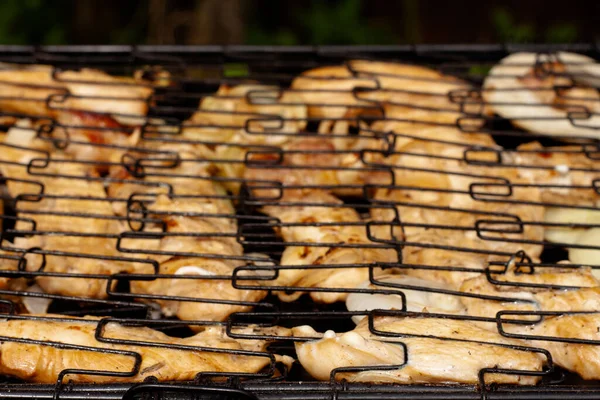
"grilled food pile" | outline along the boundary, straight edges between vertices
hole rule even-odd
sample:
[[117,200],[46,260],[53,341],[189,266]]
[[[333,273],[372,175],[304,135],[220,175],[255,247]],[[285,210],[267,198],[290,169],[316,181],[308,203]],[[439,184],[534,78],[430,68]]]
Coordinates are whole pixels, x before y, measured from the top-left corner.
[[[591,380],[600,379],[600,276],[596,269],[600,253],[599,171],[600,103],[598,63],[584,55],[513,53],[491,67],[480,84],[426,67],[401,63],[360,60],[311,69],[280,86],[249,79],[230,80],[202,98],[183,119],[159,110],[166,98],[190,101],[181,90],[182,80],[167,72],[119,77],[94,69],[66,70],[44,65],[0,65],[0,171],[3,184],[3,227],[0,251],[0,294],[5,308],[0,325],[0,374],[32,382],[138,382],[153,377],[161,381],[188,380],[213,373],[271,378],[301,367],[316,380],[385,383],[537,384],[560,367]],[[340,314],[356,323],[355,328],[339,329]],[[332,308],[339,311],[330,319],[322,317]],[[66,313],[58,303],[75,305]],[[138,316],[120,319],[124,310]],[[548,251],[555,250],[555,260],[548,262]]]

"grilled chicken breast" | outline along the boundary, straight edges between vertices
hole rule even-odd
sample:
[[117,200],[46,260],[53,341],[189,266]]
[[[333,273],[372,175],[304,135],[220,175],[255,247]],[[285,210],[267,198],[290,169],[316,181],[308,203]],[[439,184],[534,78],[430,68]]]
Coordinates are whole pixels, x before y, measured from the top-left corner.
[[[0,373],[32,382],[43,383],[55,383],[62,370],[73,369],[88,371],[98,375],[69,374],[65,377],[66,381],[103,383],[141,381],[152,375],[161,381],[192,380],[200,372],[235,372],[256,373],[272,362],[265,350],[268,342],[252,340],[235,340],[226,336],[223,326],[211,326],[194,336],[182,339],[170,337],[161,332],[145,327],[130,327],[108,322],[101,335],[105,339],[127,341],[128,344],[101,341],[95,338],[98,318],[66,318],[58,316],[43,315],[41,320],[25,319],[10,319],[0,322],[0,335],[5,338],[0,346]],[[142,358],[139,367],[135,368],[135,354]],[[286,335],[287,330],[277,328],[279,336]],[[249,334],[255,328],[246,328]],[[121,375],[109,376],[109,372]],[[239,351],[247,354],[235,354]],[[176,350],[175,346],[183,347]],[[289,362],[285,357],[282,361]]]
[[321,334],[306,326],[293,328],[293,336],[316,338],[310,341],[296,342],[296,349],[300,363],[314,377],[320,380],[329,380],[333,370],[348,367],[360,368],[360,371],[350,372],[341,371],[335,375],[336,379],[344,379],[354,382],[380,382],[414,384],[421,383],[461,383],[476,384],[480,381],[478,375],[481,370],[491,368],[502,368],[514,370],[514,375],[490,374],[485,377],[486,383],[535,384],[540,377],[519,375],[519,371],[542,371],[544,359],[540,354],[524,347],[521,341],[505,338],[497,333],[481,328],[469,321],[434,318],[415,318],[377,317],[374,322],[376,329],[392,336],[377,335],[369,331],[367,320],[363,320],[354,330],[339,335],[331,331]]
[[[600,378],[600,349],[597,343],[600,338],[598,330],[600,319],[597,312],[577,314],[579,313],[540,317],[532,314],[531,318],[542,321],[528,325],[522,325],[503,323],[503,329],[507,332],[526,336],[532,345],[547,349],[552,355],[554,363],[568,370],[578,373],[585,380],[596,380]],[[593,341],[588,344],[569,343],[568,339]],[[568,342],[562,342],[552,339],[562,339]],[[507,314],[506,318],[514,317]]]
[[[284,224],[279,231],[285,242],[299,242],[307,245],[288,245],[282,255],[281,262],[283,269],[279,269],[279,276],[273,283],[274,285],[310,288],[327,288],[331,290],[326,292],[311,292],[311,297],[316,301],[330,303],[345,299],[347,293],[334,293],[334,289],[354,288],[368,278],[368,267],[377,262],[397,262],[397,255],[396,251],[381,244],[377,244],[368,239],[365,224],[354,209],[343,206],[343,202],[334,196],[322,191],[285,190],[284,196],[279,204],[263,206],[263,213],[276,218]],[[325,266],[333,264],[352,264],[365,265],[361,268],[355,267],[329,268],[325,267],[307,268],[321,265]],[[278,292],[279,297],[285,301],[293,301],[302,294],[297,292],[292,295]]]

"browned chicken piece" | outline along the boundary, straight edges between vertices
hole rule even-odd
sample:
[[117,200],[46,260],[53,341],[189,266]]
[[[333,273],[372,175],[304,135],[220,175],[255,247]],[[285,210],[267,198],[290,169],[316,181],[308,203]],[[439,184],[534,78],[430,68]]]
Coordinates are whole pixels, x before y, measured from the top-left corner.
[[531,179],[533,183],[541,185],[555,185],[559,187],[540,187],[542,201],[557,204],[588,206],[595,206],[600,199],[594,188],[593,181],[598,178],[600,171],[600,160],[595,160],[592,154],[594,150],[587,145],[575,146],[543,147],[539,142],[531,142],[518,147],[516,151],[504,151],[503,156],[506,164],[513,164],[518,167],[521,175]]
[[444,75],[433,69],[414,65],[395,63],[360,60],[354,60],[349,63],[350,68],[360,77],[376,79],[381,89],[374,91],[367,91],[358,94],[358,98],[381,103],[384,108],[386,117],[393,118],[435,122],[440,123],[455,124],[458,118],[463,116],[460,103],[451,101],[451,93],[457,92],[457,95],[466,91],[470,88],[469,84],[454,77]]
[[[463,292],[476,295],[509,298],[514,298],[515,301],[501,301],[471,297],[462,297],[461,301],[466,306],[468,314],[478,316],[494,318],[499,311],[506,310],[537,311],[579,311],[596,310],[600,305],[600,289],[597,281],[588,268],[544,268],[538,267],[533,274],[525,273],[515,273],[511,270],[505,274],[493,274],[492,277],[508,284],[495,284],[491,282],[483,275],[479,277],[465,280],[460,289]],[[570,286],[574,289],[552,290],[548,288],[523,287],[512,285],[507,282],[519,284],[542,284],[548,286]]]
[[[134,342],[130,344],[106,343],[95,338],[98,319],[90,317],[64,319],[58,316],[42,315],[49,318],[40,320],[24,319],[11,319],[0,322],[0,333],[3,337],[14,338],[20,342],[4,339],[1,345],[0,373],[30,382],[43,383],[55,383],[62,370],[76,369],[122,374],[120,376],[69,374],[64,381],[103,383],[112,382],[139,382],[152,375],[161,381],[192,380],[199,372],[227,372],[256,373],[273,362],[266,351],[267,342],[255,340],[237,340],[229,338],[223,326],[211,326],[194,336],[181,339],[168,336],[161,332],[145,327],[127,327],[114,322],[106,324],[102,337],[109,339],[118,339]],[[145,346],[144,343],[172,346],[189,346],[184,349]],[[271,328],[280,336],[289,335],[286,328]],[[141,361],[138,371],[134,369],[135,359],[132,353],[139,354]],[[27,340],[35,340],[49,343],[44,345],[27,343]],[[86,350],[75,347],[61,349],[60,345],[77,346],[87,346]],[[247,327],[243,333],[251,334],[255,327]],[[289,358],[276,356],[279,360],[289,363]],[[203,350],[198,347],[212,348],[217,351]],[[244,354],[228,353],[239,351]],[[132,376],[126,376],[131,370]]]
[[[182,132],[185,137],[201,140],[223,142],[277,145],[287,140],[287,136],[276,134],[279,132],[294,133],[302,130],[306,126],[307,110],[299,94],[273,86],[254,84],[244,84],[235,86],[222,85],[216,93],[201,100],[199,110],[188,120],[184,124],[184,128]],[[249,124],[248,129],[258,134],[247,133],[244,129],[247,122]],[[259,134],[268,130],[274,134]],[[277,120],[278,117],[286,120],[282,122]]]
[[111,76],[102,71],[91,69],[83,69],[79,71],[59,71],[49,65],[35,65],[29,66],[2,64],[0,70],[0,109],[13,112],[46,116],[53,116],[62,109],[76,110],[86,112],[114,114],[126,114],[136,116],[145,116],[147,111],[147,100],[153,91],[143,83],[132,78]]
[[[598,329],[600,325],[600,315],[596,312],[590,313],[579,313],[540,317],[533,315],[531,317],[542,321],[531,325],[511,324],[507,322],[502,324],[504,331],[513,334],[526,335],[529,343],[534,346],[543,348],[549,351],[555,364],[578,374],[585,380],[595,380],[600,379],[600,347],[597,343],[600,339],[600,333]],[[594,341],[589,344],[581,344],[555,341],[552,339],[568,339]],[[505,315],[505,319],[514,319],[514,315]],[[548,339],[537,338],[542,336]]]
[[[323,186],[329,191],[337,195],[354,196],[363,196],[364,184],[392,184],[392,173],[381,168],[370,167],[362,161],[375,162],[382,160],[383,140],[370,138],[362,140],[356,139],[354,145],[342,144],[324,136],[311,138],[297,138],[282,146],[282,153],[271,152],[251,154],[244,176],[250,185],[261,186],[274,186],[276,182],[286,186]],[[361,155],[361,151],[366,149],[375,150]],[[345,146],[345,149],[336,148],[336,145]]]
[[[81,179],[90,176],[90,171],[82,164],[75,162],[66,155],[59,159],[50,159],[46,167],[32,168],[40,175],[35,175],[34,180],[44,185],[44,196],[38,201],[19,201],[17,205],[19,217],[36,220],[36,230],[42,232],[67,232],[63,235],[34,234],[28,237],[16,237],[14,247],[21,249],[28,249],[38,247],[46,251],[60,251],[83,255],[84,257],[72,257],[53,255],[46,255],[45,272],[108,275],[119,272],[132,272],[137,268],[144,268],[141,264],[89,258],[95,256],[105,256],[114,257],[123,255],[116,250],[116,237],[101,237],[106,234],[118,235],[124,228],[122,222],[115,219],[102,184],[98,181]],[[46,159],[43,153],[35,150],[44,149],[46,143],[34,138],[35,133],[22,122],[20,127],[12,128],[5,141],[0,156],[1,161],[17,163],[18,164],[0,163],[0,170],[6,178],[32,180],[32,175],[27,171],[27,167],[34,158]],[[106,297],[106,281],[102,279],[40,276],[36,281],[46,292],[65,295],[99,297]],[[30,183],[9,180],[7,184],[9,192],[12,197],[29,194],[34,196],[39,193],[39,187]],[[41,264],[41,256],[31,253],[26,256],[27,262],[26,269],[32,271],[37,270]],[[31,224],[22,220],[17,223],[16,229],[26,231],[32,230]],[[46,176],[42,175],[60,174],[77,177],[71,178]],[[82,233],[86,235],[85,239],[68,232]],[[73,216],[80,213],[84,216]]]
[[[249,311],[253,304],[267,296],[264,290],[244,290],[233,288],[231,280],[234,269],[244,265],[243,248],[237,240],[237,221],[232,203],[223,187],[212,179],[212,165],[202,158],[202,153],[196,153],[197,147],[191,147],[182,152],[180,146],[163,143],[163,149],[171,151],[178,151],[181,159],[180,165],[167,167],[155,164],[145,168],[145,176],[136,180],[123,168],[113,168],[112,176],[125,181],[109,185],[109,196],[126,199],[133,193],[142,195],[135,198],[144,203],[147,216],[162,222],[145,226],[143,232],[156,233],[156,239],[137,237],[124,238],[120,244],[129,251],[138,251],[142,255],[160,262],[159,274],[172,276],[149,281],[141,280],[131,282],[131,292],[142,295],[181,297],[181,301],[155,299],[166,315],[174,315],[185,320],[195,320],[200,319],[222,321],[232,312]],[[175,196],[170,196],[161,188],[143,185],[144,182],[158,182],[172,186]],[[120,203],[115,212],[126,215],[126,204]],[[165,227],[167,235],[160,235]]]
[[[59,71],[50,66],[43,65],[23,66],[5,64],[0,71],[0,110],[44,117],[52,117],[58,124],[44,134],[60,142],[66,153],[79,160],[107,162],[112,154],[123,151],[111,146],[134,146],[139,137],[139,130],[125,125],[141,126],[145,120],[148,109],[148,100],[154,91],[145,80],[125,77],[113,77],[101,71],[92,69],[83,69],[79,71]],[[95,168],[105,170],[107,166],[99,165]]]
[[168,316],[174,315],[183,320],[200,320],[223,321],[232,313],[250,311],[254,304],[263,299],[267,293],[263,290],[259,290],[261,281],[255,281],[243,280],[244,285],[256,286],[258,290],[245,290],[234,288],[231,283],[234,268],[246,264],[241,261],[190,257],[181,259],[175,258],[160,264],[160,274],[170,275],[174,278],[161,278],[151,281],[131,281],[131,293],[182,297],[188,299],[182,301],[164,300],[160,299],[155,300],[161,307],[164,314]]
[[362,78],[354,76],[347,66],[328,66],[312,69],[304,72],[293,80],[291,86],[292,92],[300,97],[302,102],[308,104],[308,117],[327,118],[337,118],[350,117],[358,115],[381,115],[381,110],[376,102],[359,99],[359,90],[372,90],[377,89],[378,85],[375,79],[368,77]]
[[[407,269],[408,274],[426,278],[432,273],[456,289],[464,279],[475,275],[491,261],[502,260],[522,249],[535,260],[542,251],[542,245],[519,242],[528,240],[543,241],[543,227],[535,225],[522,225],[522,233],[514,221],[517,216],[523,221],[540,221],[543,217],[544,207],[517,202],[539,202],[539,191],[530,187],[512,187],[512,195],[499,197],[492,195],[506,193],[506,187],[493,185],[502,185],[505,179],[512,183],[530,182],[519,175],[518,169],[487,167],[465,163],[463,158],[465,150],[481,145],[493,152],[498,148],[487,134],[465,134],[454,128],[436,126],[424,123],[387,122],[375,123],[373,129],[381,131],[394,131],[397,135],[394,153],[383,161],[394,170],[396,186],[379,188],[374,195],[375,201],[396,203],[407,242],[433,245],[433,247],[406,245],[403,249],[403,262],[410,264],[420,264],[473,269],[459,273],[454,271]],[[482,185],[473,189],[478,198],[471,197],[470,190],[472,184]],[[478,237],[477,226],[483,238]]]
[[[377,317],[374,322],[375,329],[395,336],[381,336],[370,332],[366,318],[352,331],[340,334],[330,331],[318,333],[308,326],[293,328],[293,336],[319,338],[315,340],[295,343],[300,364],[316,379],[329,381],[332,370],[345,367],[365,367],[361,372],[340,372],[335,375],[336,379],[345,379],[352,382],[377,382],[411,384],[426,383],[452,383],[479,384],[478,374],[482,369],[495,368],[515,370],[514,374],[485,374],[485,382],[531,385],[539,381],[539,376],[518,375],[519,372],[542,371],[545,358],[530,348],[524,348],[524,342],[505,338],[496,332],[482,328],[471,321],[428,317],[415,318]],[[378,371],[376,367],[389,367]]]
[[[283,253],[281,260],[281,266],[299,266],[293,269],[280,269],[278,277],[271,284],[279,286],[293,286],[311,288],[347,289],[355,287],[368,278],[368,266],[376,262],[397,262],[397,255],[395,250],[368,240],[366,224],[353,208],[343,206],[343,202],[334,196],[323,191],[315,190],[285,190],[282,198],[277,205],[266,205],[262,210],[265,214],[276,218],[284,224],[279,231],[285,242],[301,242],[310,244],[298,246],[288,245]],[[326,292],[311,292],[311,297],[318,302],[329,303],[344,300],[348,293]],[[363,264],[365,268],[324,268],[310,269],[302,266],[332,265],[333,264]],[[278,296],[284,301],[295,301],[303,292],[290,293],[278,292]],[[329,243],[332,246],[322,246]],[[330,224],[321,226],[318,224]]]
[[510,120],[516,126],[541,135],[584,137],[599,138],[600,117],[598,115],[600,108],[600,95],[594,87],[577,86],[575,79],[569,76],[569,63],[581,61],[581,56],[569,53],[561,53],[558,59],[556,55],[527,53],[522,52],[509,55],[492,68],[484,82],[482,93],[483,99],[492,112]]
[[[212,154],[209,158],[236,161],[214,164],[220,176],[230,178],[242,178],[244,171],[244,159],[248,149],[259,148],[255,146],[278,146],[290,140],[290,135],[303,130],[307,122],[307,107],[302,102],[302,98],[296,93],[273,86],[253,84],[244,84],[236,86],[222,85],[215,95],[207,97],[201,100],[198,111],[194,113],[190,119],[184,122],[181,133],[184,139],[208,145]],[[227,189],[237,193],[241,184],[234,181],[224,183]]]
[[[597,246],[597,239],[600,223],[600,212],[597,208],[600,204],[600,197],[596,190],[596,184],[600,171],[600,162],[594,159],[594,150],[592,145],[549,147],[542,147],[537,141],[519,146],[515,152],[506,152],[505,162],[520,166],[521,174],[528,176],[536,185],[543,185],[540,189],[542,201],[555,205],[545,209],[544,222],[550,224],[560,224],[556,226],[545,226],[545,238],[550,241],[564,245],[573,244],[592,246]],[[569,260],[577,264],[595,265],[598,255],[598,250],[581,248],[569,248]],[[586,224],[591,228],[573,227],[572,224]],[[580,208],[568,208],[568,206],[577,206]]]
[[129,127],[120,123],[110,116],[88,112],[61,112],[55,118],[60,125],[55,126],[48,135],[64,148],[64,152],[75,159],[90,162],[89,168],[95,169],[102,173],[106,172],[109,168],[107,164],[110,160],[119,157],[126,152],[127,148],[135,146],[140,137],[141,131],[140,127]]

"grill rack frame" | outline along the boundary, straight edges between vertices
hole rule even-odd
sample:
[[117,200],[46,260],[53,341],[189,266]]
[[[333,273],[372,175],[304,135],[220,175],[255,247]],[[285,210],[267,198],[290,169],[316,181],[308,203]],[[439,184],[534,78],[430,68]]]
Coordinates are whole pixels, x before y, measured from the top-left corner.
[[[288,48],[281,48],[266,46],[49,46],[40,47],[20,46],[0,46],[0,59],[7,61],[30,62],[49,62],[63,66],[70,64],[91,65],[90,56],[99,64],[111,65],[119,57],[118,63],[129,63],[153,61],[160,63],[172,62],[171,67],[184,65],[180,59],[208,60],[222,66],[227,61],[251,60],[255,61],[260,57],[277,55],[310,56],[315,60],[311,66],[309,61],[303,68],[307,69],[323,62],[331,63],[355,56],[378,58],[407,58],[440,60],[445,58],[456,59],[463,57],[499,58],[515,51],[549,51],[566,50],[597,55],[600,50],[599,44],[581,44],[556,46],[538,45],[445,45],[401,46],[300,46]],[[487,393],[484,385],[481,393],[473,392],[473,388],[445,387],[410,387],[404,392],[388,393],[389,387],[379,387],[341,382],[333,384],[305,383],[291,389],[284,384],[269,384],[276,393],[270,396],[287,393],[294,398],[300,390],[303,397],[315,395],[325,398],[354,397],[348,389],[355,388],[358,397],[384,393],[391,398],[426,398],[430,394],[436,398],[442,392],[446,392],[449,398],[518,398],[520,394],[529,399],[545,393],[545,398],[564,397],[564,390],[571,390],[581,396],[576,398],[593,398],[593,389],[554,387],[540,387],[531,392],[531,388],[510,388],[506,393],[501,389]],[[267,391],[258,383],[230,382],[233,386],[222,390],[222,394],[239,395],[254,398],[253,391]],[[149,382],[126,392],[125,398],[130,398],[135,391],[161,391],[169,388],[179,392],[189,390],[182,385],[172,385]],[[71,394],[78,391],[77,385],[62,394],[61,385],[46,390],[40,387],[45,396],[71,398]],[[32,385],[11,385],[11,394],[0,392],[0,397],[19,395],[32,396]],[[193,392],[202,394],[219,392],[218,385],[198,388]],[[125,385],[105,385],[106,390],[116,392]],[[519,132],[493,132],[498,135],[516,136]],[[132,171],[137,171],[143,161],[135,160]],[[59,81],[59,67],[52,75]],[[249,134],[251,121],[247,121],[245,128]],[[591,188],[598,192],[599,186],[594,183]],[[135,218],[136,222],[155,222]],[[58,100],[66,101],[70,95],[66,95]],[[87,395],[99,389],[91,388]],[[358,90],[352,93],[358,98]],[[18,259],[24,261],[24,253]],[[138,306],[138,303],[125,303]],[[259,122],[265,116],[259,116]],[[523,262],[519,265],[529,266]],[[36,389],[37,395],[42,394]],[[372,267],[369,268],[372,277]]]

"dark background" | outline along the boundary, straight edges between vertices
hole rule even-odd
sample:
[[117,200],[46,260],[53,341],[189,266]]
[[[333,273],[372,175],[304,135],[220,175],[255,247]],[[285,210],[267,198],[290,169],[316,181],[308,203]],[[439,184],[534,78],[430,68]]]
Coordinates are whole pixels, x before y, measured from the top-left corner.
[[5,44],[260,44],[284,45],[307,44],[399,44],[414,43],[567,42],[591,42],[600,40],[600,1],[566,0],[560,1],[516,0],[512,1],[486,0],[420,0],[294,0],[52,0],[0,0],[0,43]]

